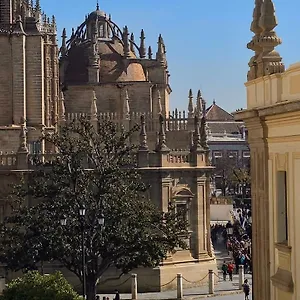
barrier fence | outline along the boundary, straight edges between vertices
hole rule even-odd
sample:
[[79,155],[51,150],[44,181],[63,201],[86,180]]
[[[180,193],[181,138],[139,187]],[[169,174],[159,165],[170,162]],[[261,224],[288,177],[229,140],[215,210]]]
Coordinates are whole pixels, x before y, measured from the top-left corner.
[[[187,283],[194,284],[200,283],[208,277],[208,294],[213,295],[215,292],[215,277],[222,281],[224,279],[212,270],[209,271],[204,277],[199,280],[195,281],[191,281],[187,279],[180,273],[171,280],[159,286],[152,286],[147,284],[146,287],[153,288],[164,287],[172,283],[176,280],[177,289],[177,299],[183,299],[183,282],[186,281]],[[127,278],[125,281],[120,284],[112,286],[110,286],[116,288],[121,286],[127,282],[131,279],[131,300],[138,300],[138,278],[137,274],[131,274],[131,277]],[[239,269],[239,278],[238,285],[239,285],[238,289],[241,290],[243,289],[244,277],[244,266],[240,264]],[[107,300],[106,298],[102,300]]]

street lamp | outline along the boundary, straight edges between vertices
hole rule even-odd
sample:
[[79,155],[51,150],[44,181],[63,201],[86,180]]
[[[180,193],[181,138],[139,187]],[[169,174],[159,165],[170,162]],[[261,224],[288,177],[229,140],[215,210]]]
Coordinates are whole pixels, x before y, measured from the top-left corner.
[[82,254],[82,288],[83,298],[86,299],[86,270],[85,251],[85,216],[86,210],[84,205],[82,205],[79,209],[79,213],[81,224],[81,228],[82,248],[81,246]]
[[[81,240],[82,246],[81,244],[82,258],[82,289],[83,299],[86,299],[86,266],[85,247],[85,221],[86,209],[84,205],[83,205],[79,207],[79,212],[81,227]],[[101,211],[100,215],[97,220],[101,228],[104,226],[105,221],[103,213]],[[67,222],[67,219],[65,215],[63,215],[60,220],[61,227],[62,226],[66,226]]]

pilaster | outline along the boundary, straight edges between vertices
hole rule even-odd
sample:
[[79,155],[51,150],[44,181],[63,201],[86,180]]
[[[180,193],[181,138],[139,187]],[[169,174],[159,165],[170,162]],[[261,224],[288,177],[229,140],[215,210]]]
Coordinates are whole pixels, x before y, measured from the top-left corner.
[[270,246],[269,242],[270,238],[269,221],[268,176],[268,150],[266,138],[267,137],[266,126],[263,120],[257,117],[245,120],[249,133],[249,141],[251,153],[251,164],[252,184],[251,188],[252,198],[252,250],[253,272],[253,295],[255,295],[255,299],[270,299],[271,282],[270,281]]
[[26,53],[27,57],[34,57],[34,59],[26,60],[27,76],[27,118],[29,126],[34,126],[40,124],[45,124],[45,77],[44,79],[45,74],[44,70],[45,64],[44,59],[44,41],[40,33],[34,33],[27,36]]
[[12,34],[11,48],[12,54],[12,91],[13,97],[12,95],[13,107],[13,124],[19,124],[21,118],[26,119],[26,54],[25,50],[26,44],[26,34],[20,31],[17,31]]

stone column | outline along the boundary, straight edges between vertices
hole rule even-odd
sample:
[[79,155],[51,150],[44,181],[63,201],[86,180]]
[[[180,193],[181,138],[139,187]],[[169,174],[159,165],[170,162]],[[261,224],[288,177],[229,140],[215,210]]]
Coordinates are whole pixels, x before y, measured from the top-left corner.
[[131,285],[132,299],[134,299],[132,300],[137,299],[137,274],[131,274]]

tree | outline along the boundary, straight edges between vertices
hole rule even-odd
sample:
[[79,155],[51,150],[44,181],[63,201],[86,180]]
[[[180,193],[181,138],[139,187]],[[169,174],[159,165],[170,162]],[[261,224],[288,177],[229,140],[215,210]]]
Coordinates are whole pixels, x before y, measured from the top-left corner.
[[233,159],[228,157],[226,158],[218,159],[216,162],[216,168],[215,175],[219,180],[219,186],[221,187],[223,196],[226,196],[228,190],[233,189],[236,194],[241,187],[243,197],[245,193],[245,189],[251,184],[250,168],[248,165],[244,165],[240,159]]
[[15,279],[9,283],[4,291],[2,296],[0,296],[0,300],[16,300],[14,299],[31,300],[33,299],[38,300],[81,300],[82,298],[74,291],[72,287],[63,276],[59,271],[55,273],[50,275],[42,275],[35,271],[26,273],[23,277]]
[[[84,239],[86,266],[85,270],[87,294],[88,300],[94,300],[98,281],[108,268],[113,266],[125,273],[139,266],[156,267],[171,252],[177,247],[186,248],[181,236],[187,234],[187,223],[180,217],[171,204],[167,212],[160,211],[146,196],[147,189],[138,171],[136,161],[136,147],[129,142],[132,135],[138,128],[134,127],[131,131],[117,130],[117,126],[111,122],[98,123],[95,129],[87,119],[81,119],[80,122],[74,122],[67,126],[62,127],[59,133],[44,136],[45,142],[54,146],[59,153],[45,161],[38,156],[35,161],[35,167],[26,180],[13,190],[13,214],[5,219],[1,232],[0,259],[12,270],[35,268],[39,262],[57,260],[76,275],[83,282],[83,267],[81,251],[81,230],[85,232]],[[84,204],[86,211],[85,220],[80,219],[78,211]],[[60,226],[60,219],[67,217],[67,226]],[[104,216],[105,222],[104,226],[97,221]]]

